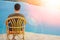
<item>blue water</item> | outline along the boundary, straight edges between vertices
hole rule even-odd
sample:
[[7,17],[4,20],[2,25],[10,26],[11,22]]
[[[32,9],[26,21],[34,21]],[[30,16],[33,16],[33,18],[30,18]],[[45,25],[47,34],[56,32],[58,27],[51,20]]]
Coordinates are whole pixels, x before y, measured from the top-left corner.
[[[27,23],[25,29],[25,31],[30,32],[39,33],[46,34],[59,35],[60,35],[60,27],[59,26],[49,25],[46,23],[41,22],[38,26],[31,25]],[[6,33],[6,27],[5,22],[9,14],[15,13],[14,12],[14,4],[18,2],[5,2],[7,1],[4,2],[0,1],[0,34],[2,34]],[[18,3],[21,4],[21,8],[20,13],[24,14],[25,17],[29,16],[28,15],[28,11],[26,7],[27,5],[22,2]],[[26,19],[27,19],[27,18],[26,17]]]

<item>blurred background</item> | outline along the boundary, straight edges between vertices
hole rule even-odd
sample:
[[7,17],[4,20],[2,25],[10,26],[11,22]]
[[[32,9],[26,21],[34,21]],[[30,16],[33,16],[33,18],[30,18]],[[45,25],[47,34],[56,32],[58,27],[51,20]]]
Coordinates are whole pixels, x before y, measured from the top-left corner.
[[[27,23],[25,29],[26,32],[30,32],[42,34],[47,34],[56,35],[60,35],[60,1],[58,0],[28,0],[30,1],[26,0],[27,1],[23,0],[20,0],[22,1],[18,0],[18,2],[15,1],[17,0],[13,0],[9,1],[11,0],[6,1],[4,0],[0,0],[0,6],[1,4],[0,9],[0,34],[2,34],[6,33],[6,27],[5,22],[9,14],[15,13],[14,12],[14,5],[15,3],[19,3],[21,6],[21,8],[20,13],[24,15],[27,21]],[[12,2],[13,1],[15,2]]]

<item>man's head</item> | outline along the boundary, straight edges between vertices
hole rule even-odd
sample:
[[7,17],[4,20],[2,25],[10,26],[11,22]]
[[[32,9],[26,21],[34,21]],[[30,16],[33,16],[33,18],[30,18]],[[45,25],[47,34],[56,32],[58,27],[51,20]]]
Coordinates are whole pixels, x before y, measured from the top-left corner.
[[17,3],[14,5],[14,7],[15,11],[19,11],[21,7],[21,5]]

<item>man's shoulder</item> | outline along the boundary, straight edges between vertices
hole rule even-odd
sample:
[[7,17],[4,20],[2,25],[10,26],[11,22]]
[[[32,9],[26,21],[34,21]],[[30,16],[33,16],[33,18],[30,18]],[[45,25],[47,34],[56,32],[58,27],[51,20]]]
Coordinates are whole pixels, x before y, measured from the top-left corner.
[[17,16],[24,17],[24,15],[19,13],[12,13],[14,14],[10,14],[8,17],[8,18],[11,17]]

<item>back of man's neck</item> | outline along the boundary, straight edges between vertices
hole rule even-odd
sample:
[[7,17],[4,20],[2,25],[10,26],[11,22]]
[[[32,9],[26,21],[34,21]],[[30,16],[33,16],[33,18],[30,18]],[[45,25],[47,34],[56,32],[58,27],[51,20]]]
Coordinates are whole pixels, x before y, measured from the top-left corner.
[[19,13],[19,11],[15,11],[15,13]]

